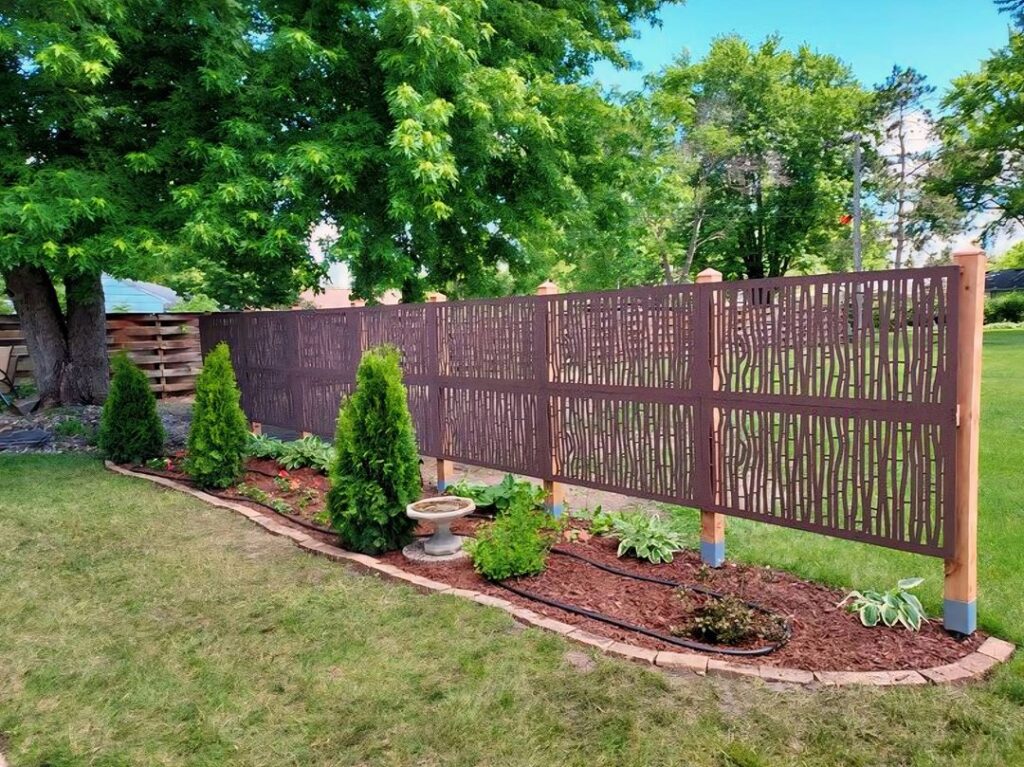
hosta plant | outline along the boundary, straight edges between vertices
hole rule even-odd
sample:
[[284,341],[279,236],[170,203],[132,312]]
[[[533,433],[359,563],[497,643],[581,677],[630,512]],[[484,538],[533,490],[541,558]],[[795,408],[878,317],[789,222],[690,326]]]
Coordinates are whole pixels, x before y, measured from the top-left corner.
[[298,440],[284,443],[277,459],[281,465],[290,470],[307,467],[325,474],[329,471],[335,457],[334,448],[317,437],[310,435]]
[[639,512],[614,515],[611,534],[619,539],[618,556],[630,555],[655,564],[672,562],[675,552],[683,548],[684,536],[660,518]]
[[500,483],[493,485],[470,484],[463,481],[454,484],[447,489],[453,495],[471,498],[480,509],[492,508],[499,514],[506,511],[515,504],[525,503],[539,509],[543,506],[544,496],[543,488],[532,484],[524,480],[518,480],[511,474],[506,474]]
[[851,591],[838,605],[858,614],[863,625],[869,627],[877,626],[880,622],[890,627],[900,624],[909,630],[917,631],[923,622],[927,622],[927,616],[918,598],[909,592],[923,582],[924,578],[907,578],[899,581],[895,587],[885,592],[869,591]]
[[260,459],[276,459],[280,457],[284,449],[284,442],[278,439],[262,434],[257,434],[249,433],[247,439],[246,451],[249,456]]

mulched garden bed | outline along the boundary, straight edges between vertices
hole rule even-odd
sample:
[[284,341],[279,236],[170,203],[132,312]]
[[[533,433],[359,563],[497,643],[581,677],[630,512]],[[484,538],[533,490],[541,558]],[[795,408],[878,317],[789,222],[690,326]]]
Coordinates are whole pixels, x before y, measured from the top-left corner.
[[[789,621],[792,636],[779,650],[755,657],[729,656],[731,662],[819,671],[871,671],[919,669],[952,663],[976,650],[986,637],[980,631],[963,640],[944,632],[939,618],[925,625],[916,633],[899,628],[863,627],[857,616],[836,606],[845,593],[770,568],[729,563],[719,569],[706,568],[695,551],[679,551],[672,563],[656,565],[617,556],[615,539],[584,535],[558,542],[558,548],[622,570],[706,588],[761,605]],[[542,575],[510,581],[521,590],[606,615],[668,635],[689,621],[695,602],[681,599],[677,589],[609,573],[573,558],[552,553]],[[378,558],[406,571],[454,586],[494,595],[598,635],[650,649],[680,651],[678,646],[519,596],[478,576],[468,559],[437,565],[410,561],[399,552],[390,552]],[[283,472],[274,460],[251,459],[243,482],[289,504],[295,516],[309,522],[319,522],[329,480],[309,468]],[[456,534],[471,535],[485,520],[473,517],[457,520],[451,527]],[[175,456],[170,469],[147,472],[186,482]],[[266,511],[266,506],[256,504],[232,488],[218,494]],[[313,532],[314,537],[337,545],[334,534]],[[586,522],[573,520],[570,528],[586,531]],[[430,523],[420,523],[419,534],[432,533]],[[431,487],[423,486],[424,498],[435,494]]]

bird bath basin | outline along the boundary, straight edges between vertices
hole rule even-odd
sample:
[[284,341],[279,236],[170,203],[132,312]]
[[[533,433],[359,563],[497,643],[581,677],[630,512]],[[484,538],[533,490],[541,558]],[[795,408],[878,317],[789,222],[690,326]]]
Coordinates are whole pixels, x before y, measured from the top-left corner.
[[417,549],[423,553],[419,557],[415,556],[415,552],[405,551],[406,555],[415,558],[429,559],[433,558],[440,559],[454,558],[460,555],[464,538],[453,534],[450,529],[451,522],[469,514],[476,509],[473,499],[456,496],[441,496],[420,500],[407,506],[407,514],[410,518],[432,522],[436,528],[434,534],[424,541],[413,544],[405,549]]

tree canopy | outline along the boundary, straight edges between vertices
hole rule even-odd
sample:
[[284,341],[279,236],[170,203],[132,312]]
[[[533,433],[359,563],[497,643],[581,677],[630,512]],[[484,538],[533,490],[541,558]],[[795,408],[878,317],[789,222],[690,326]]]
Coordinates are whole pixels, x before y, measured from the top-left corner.
[[691,243],[701,237],[698,262],[713,264],[728,276],[776,276],[805,265],[809,257],[833,240],[849,207],[851,178],[849,140],[852,132],[865,129],[870,119],[872,96],[855,81],[848,68],[833,56],[816,53],[805,45],[794,52],[784,50],[776,37],[754,47],[737,36],[717,39],[704,59],[695,63],[684,57],[653,80],[654,102],[677,132],[678,150],[686,155],[691,198],[684,233]]

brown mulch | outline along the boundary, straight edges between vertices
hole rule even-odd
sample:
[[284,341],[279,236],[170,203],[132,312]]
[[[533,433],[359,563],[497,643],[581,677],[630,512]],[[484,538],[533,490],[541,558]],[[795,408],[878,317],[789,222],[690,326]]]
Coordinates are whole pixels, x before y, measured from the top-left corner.
[[[953,662],[976,650],[986,637],[980,631],[965,639],[957,639],[943,630],[940,618],[926,624],[917,633],[898,628],[862,627],[857,616],[836,606],[845,593],[771,568],[729,563],[715,570],[704,567],[695,551],[678,552],[673,563],[656,565],[616,556],[616,541],[595,536],[587,540],[563,541],[557,547],[623,570],[707,588],[761,605],[788,620],[793,634],[786,644],[771,654],[753,657],[729,656],[730,661],[817,671],[860,671],[921,669]],[[522,590],[607,615],[666,634],[689,621],[695,601],[687,605],[674,588],[615,575],[572,558],[552,553],[542,575],[512,581]],[[457,587],[498,596],[546,616],[587,629],[591,633],[651,649],[680,651],[684,648],[521,597],[478,576],[468,559],[435,565],[407,560],[400,552],[390,552],[378,558],[403,570]],[[291,505],[295,514],[311,522],[323,508],[329,480],[311,469],[288,470],[286,479],[296,486],[285,491],[266,473],[276,475],[281,468],[272,460],[250,459],[244,481]],[[470,535],[487,520],[473,517],[457,520],[451,527],[457,534]],[[176,463],[171,470],[150,472],[188,483]],[[263,508],[230,489],[219,493],[265,512]],[[338,544],[336,535],[311,533],[327,543]],[[433,526],[421,522],[417,533],[428,534]],[[424,484],[423,497],[433,495],[433,489]]]
[[[616,556],[616,541],[596,536],[588,541],[564,542],[557,546],[619,569],[713,589],[763,606],[789,620],[793,635],[782,648],[770,654],[748,658],[732,656],[731,661],[817,671],[856,671],[921,669],[953,662],[974,651],[986,638],[980,631],[961,641],[943,630],[940,619],[924,625],[917,633],[898,628],[862,626],[857,616],[835,606],[845,593],[770,568],[729,563],[719,569],[704,568],[696,551],[679,551],[671,564],[654,565]],[[687,621],[690,613],[674,588],[616,576],[569,557],[551,554],[546,570],[538,576],[514,580],[513,584],[524,590],[667,634]],[[478,576],[468,559],[440,566],[407,561],[399,551],[382,555],[381,560],[427,578],[502,597],[545,615],[610,638],[653,649],[681,651],[678,646],[520,597]],[[454,531],[468,535],[482,521],[471,519],[452,526]]]

